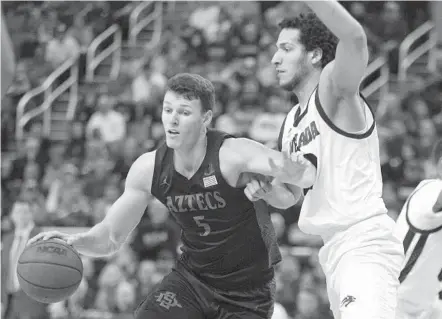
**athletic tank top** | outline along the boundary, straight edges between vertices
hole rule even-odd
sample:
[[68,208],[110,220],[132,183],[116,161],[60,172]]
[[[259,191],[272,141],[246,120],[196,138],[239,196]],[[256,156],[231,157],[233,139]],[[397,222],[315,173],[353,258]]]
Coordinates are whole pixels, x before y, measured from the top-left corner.
[[442,279],[442,211],[433,212],[433,207],[438,197],[442,190],[442,180],[433,179],[422,181],[416,188],[408,198],[397,221],[395,229],[395,235],[403,241],[405,254],[405,258],[403,268],[399,277],[400,285],[398,292],[401,310],[411,314],[418,314],[431,308],[434,302],[438,297],[439,292],[442,291],[441,285]]
[[299,226],[302,231],[309,234],[320,235],[326,243],[335,234],[348,228],[352,225],[376,215],[387,213],[382,197],[382,181],[380,165],[378,136],[374,120],[374,116],[365,99],[363,105],[367,122],[366,129],[360,133],[348,133],[335,126],[326,114],[319,100],[318,86],[312,93],[305,109],[301,110],[299,104],[292,108],[285,120],[280,133],[279,143],[280,149],[291,152],[303,152],[305,156],[317,169],[316,179],[312,187],[304,190],[304,197],[299,220]]
[[180,174],[174,168],[173,151],[164,144],[156,151],[155,165],[152,188],[152,194],[169,208],[170,212],[181,228],[182,252],[177,267],[184,267],[205,283],[219,289],[247,289],[260,286],[272,280],[274,273],[273,266],[281,260],[279,249],[277,245],[276,237],[269,214],[267,205],[264,201],[252,202],[248,200],[244,193],[244,187],[238,188],[231,187],[224,179],[220,171],[219,156],[219,151],[224,139],[233,137],[223,132],[211,130],[207,134],[207,149],[205,157],[200,167],[192,178],[188,179]]

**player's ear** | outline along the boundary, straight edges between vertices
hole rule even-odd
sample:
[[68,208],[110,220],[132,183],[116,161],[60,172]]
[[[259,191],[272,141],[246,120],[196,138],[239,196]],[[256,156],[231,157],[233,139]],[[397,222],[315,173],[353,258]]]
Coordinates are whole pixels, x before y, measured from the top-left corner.
[[319,66],[321,65],[322,55],[323,57],[323,52],[321,48],[316,48],[309,52],[309,53],[311,61],[314,67],[315,66]]
[[209,126],[212,120],[213,114],[212,110],[209,110],[205,112],[203,116],[203,122],[206,127],[210,127]]

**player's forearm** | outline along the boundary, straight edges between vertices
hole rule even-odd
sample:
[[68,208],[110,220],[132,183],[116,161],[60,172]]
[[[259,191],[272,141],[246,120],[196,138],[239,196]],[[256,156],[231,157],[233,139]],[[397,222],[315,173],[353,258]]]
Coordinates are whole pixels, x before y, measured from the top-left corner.
[[272,183],[272,190],[264,199],[268,204],[276,208],[281,209],[287,209],[293,206],[297,203],[301,196],[301,189],[298,187],[293,187],[292,191],[288,189],[285,185],[281,184],[276,184]]
[[101,257],[108,256],[114,253],[119,249],[120,245],[111,240],[110,232],[109,228],[105,223],[101,222],[93,227],[88,231],[84,233],[78,234],[72,243],[73,247],[80,253],[86,256],[93,257]]
[[365,37],[365,33],[362,26],[360,24],[344,7],[334,0],[328,0],[326,1],[305,1],[305,2],[325,25],[330,29],[333,34],[343,41]]

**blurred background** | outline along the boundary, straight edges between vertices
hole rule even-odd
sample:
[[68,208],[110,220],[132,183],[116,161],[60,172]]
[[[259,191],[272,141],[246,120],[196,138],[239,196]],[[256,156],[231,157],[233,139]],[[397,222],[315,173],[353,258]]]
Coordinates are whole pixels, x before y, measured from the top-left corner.
[[[23,1],[1,1],[2,11],[13,42],[18,64],[14,81],[1,103],[1,203],[2,277],[8,276],[10,255],[16,247],[6,249],[14,237],[14,230],[26,220],[37,231],[54,227],[70,232],[78,232],[101,221],[109,207],[122,192],[125,177],[132,162],[141,154],[157,147],[164,134],[160,121],[162,99],[168,77],[180,72],[194,72],[209,78],[216,85],[217,101],[213,127],[241,136],[245,136],[274,147],[284,116],[297,101],[295,97],[277,87],[271,61],[278,32],[277,23],[285,17],[307,12],[303,3],[274,1],[224,2],[173,1],[167,2],[86,1],[81,2]],[[428,160],[432,145],[442,133],[442,3],[426,1],[388,2],[367,1],[346,1],[342,3],[366,30],[371,58],[361,90],[376,111],[380,143],[385,202],[392,217],[396,218],[406,198],[421,179],[433,177],[435,173]],[[155,284],[170,270],[180,249],[179,230],[162,204],[152,198],[141,223],[125,247],[109,259],[84,259],[84,278],[79,289],[68,301],[48,306],[31,301],[18,287],[8,288],[2,284],[2,314],[8,304],[10,308],[7,319],[31,319],[130,318],[133,310]],[[272,209],[272,217],[284,257],[277,269],[277,302],[274,319],[331,319],[323,274],[317,261],[317,251],[322,244],[319,238],[302,234],[296,226],[300,205],[285,211]],[[33,203],[23,208],[16,203],[21,198]]]

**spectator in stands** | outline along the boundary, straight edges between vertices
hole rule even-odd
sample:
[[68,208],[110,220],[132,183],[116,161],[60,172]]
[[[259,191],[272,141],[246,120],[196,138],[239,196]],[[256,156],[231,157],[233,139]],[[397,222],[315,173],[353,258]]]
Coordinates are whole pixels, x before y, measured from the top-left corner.
[[279,134],[279,131],[285,118],[286,111],[284,110],[289,108],[283,106],[288,104],[283,99],[277,96],[272,96],[267,99],[265,107],[266,111],[258,114],[253,120],[248,132],[249,137],[266,145],[270,147],[275,147],[277,143],[277,138]]
[[84,257],[86,256],[81,256],[82,261],[83,265],[83,277],[86,281],[88,286],[88,291],[83,303],[83,309],[89,309],[93,306],[95,298],[97,293],[98,287],[97,278],[98,278],[96,269],[95,262],[92,258]]
[[398,69],[398,47],[407,34],[407,24],[402,14],[400,6],[397,2],[390,1],[383,4],[383,9],[379,17],[376,19],[371,20],[370,28],[376,36],[378,36],[383,42],[387,43],[387,49],[391,50],[389,54],[389,59],[390,71],[393,73],[397,73]]
[[101,160],[105,159],[110,160],[109,152],[104,143],[99,139],[94,139],[86,142],[85,157],[83,163],[82,169],[81,170],[81,174],[86,177],[89,174],[94,171],[97,164]]
[[35,49],[35,53],[33,59],[27,59],[25,62],[27,66],[27,73],[30,81],[31,87],[37,87],[41,85],[46,79],[50,74],[53,69],[52,64],[46,60],[45,51],[46,47],[45,44],[39,44]]
[[179,237],[179,231],[175,223],[170,218],[167,207],[153,197],[147,209],[148,218],[142,220],[134,235],[134,239],[131,245],[132,249],[140,256],[144,259],[150,259],[154,260],[158,259],[160,253],[164,253],[164,250],[168,251],[172,256],[176,257],[176,253]]
[[14,204],[10,215],[13,226],[12,230],[6,234],[2,235],[2,243],[1,258],[2,264],[1,281],[2,303],[5,313],[2,314],[2,318],[9,319],[44,319],[48,317],[45,310],[45,305],[33,300],[24,293],[20,288],[16,272],[17,263],[20,255],[24,249],[28,240],[40,232],[39,228],[34,225],[33,212],[28,202],[21,200],[17,200]]
[[115,291],[115,309],[113,309],[115,313],[124,314],[128,314],[129,318],[133,318],[132,314],[134,309],[136,305],[136,286],[133,282],[123,281],[118,284],[118,285]]
[[58,179],[62,178],[63,172],[64,157],[65,147],[64,145],[52,145],[49,150],[49,160],[45,168],[45,173],[41,185],[43,191],[47,192],[53,183]]
[[11,97],[6,95],[2,98],[1,103],[1,148],[2,152],[7,151],[11,145],[12,147],[15,143],[15,126],[16,106],[13,101]]
[[124,280],[124,275],[120,268],[114,263],[110,262],[105,266],[100,273],[98,280],[98,290],[94,306],[95,309],[103,311],[110,311],[114,308],[115,302],[115,290],[118,285],[118,283]]
[[118,174],[121,180],[126,178],[128,172],[130,167],[137,157],[141,155],[140,146],[137,140],[133,138],[127,138],[123,146],[122,154],[119,154],[119,158],[117,160],[113,169],[113,173]]
[[138,284],[137,291],[138,298],[142,300],[151,290],[154,285],[152,281],[153,275],[157,272],[155,260],[145,259],[140,262],[137,274],[137,280]]
[[321,304],[320,303],[319,298],[315,290],[309,289],[304,289],[299,292],[297,296],[296,301],[297,309],[295,314],[294,319],[326,319],[318,310]]
[[46,50],[46,60],[52,64],[52,68],[55,69],[66,61],[71,58],[76,57],[80,54],[80,46],[76,39],[72,35],[67,32],[67,25],[61,24],[56,27],[54,34],[54,37],[48,42]]
[[43,10],[42,10],[40,14],[40,24],[37,31],[38,35],[38,39],[39,43],[46,44],[47,44],[53,39],[54,35],[54,31],[59,23],[57,16],[57,12],[52,9],[48,8]]
[[27,71],[26,64],[22,62],[18,62],[16,67],[14,79],[11,85],[8,89],[6,93],[12,97],[17,101],[31,88],[31,83],[27,75]]
[[103,197],[106,187],[109,186],[110,180],[110,173],[114,165],[109,159],[103,158],[97,158],[97,159],[86,176],[84,190],[88,197],[93,200],[96,200]]
[[76,318],[80,318],[84,312],[85,308],[84,306],[88,293],[89,287],[87,279],[83,277],[78,288],[77,289],[69,298],[67,302],[67,309],[72,317]]
[[91,218],[93,222],[91,223],[96,224],[102,221],[111,205],[117,200],[121,193],[120,188],[116,185],[110,183],[107,185],[105,185],[104,192],[103,196],[95,200],[92,200],[92,204],[93,206]]
[[106,94],[102,94],[98,100],[98,110],[92,115],[87,124],[86,131],[86,135],[88,139],[92,138],[94,130],[97,130],[100,137],[108,146],[117,145],[123,140],[126,135],[126,123],[123,115],[113,109],[116,104],[116,99]]
[[72,26],[68,29],[67,33],[74,38],[77,42],[80,48],[80,52],[85,52],[93,40],[94,36],[93,30],[89,23],[86,22],[86,18],[83,14],[79,14],[74,17]]
[[85,130],[85,126],[82,121],[75,121],[71,123],[70,129],[68,133],[69,134],[67,144],[65,150],[64,157],[69,160],[77,166],[80,167],[82,166],[86,151],[86,143]]
[[45,149],[42,146],[42,141],[36,137],[29,137],[24,143],[23,149],[19,149],[20,153],[18,157],[13,160],[12,166],[12,170],[10,178],[12,180],[23,180],[25,168],[28,163],[35,163],[39,166],[39,170],[38,181],[42,177],[41,175],[44,171],[44,166],[46,159]]
[[285,254],[282,261],[279,265],[277,269],[276,275],[277,281],[277,289],[276,298],[281,305],[291,314],[293,314],[296,304],[294,304],[298,290],[299,282],[301,274],[301,264],[297,258],[288,254]]
[[78,168],[72,164],[67,163],[62,167],[63,175],[54,180],[49,189],[46,201],[46,209],[53,223],[59,226],[87,226],[92,222],[87,218],[90,208],[85,196],[83,193],[81,183],[78,178],[79,172]]
[[86,23],[86,18],[83,13],[76,15],[73,20],[73,25],[68,29],[67,33],[74,38],[77,42],[79,46],[79,77],[82,81],[86,73],[86,69],[87,65],[86,57],[87,49],[92,42],[94,37],[93,29],[90,24]]

